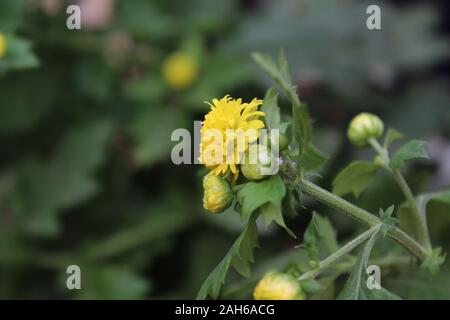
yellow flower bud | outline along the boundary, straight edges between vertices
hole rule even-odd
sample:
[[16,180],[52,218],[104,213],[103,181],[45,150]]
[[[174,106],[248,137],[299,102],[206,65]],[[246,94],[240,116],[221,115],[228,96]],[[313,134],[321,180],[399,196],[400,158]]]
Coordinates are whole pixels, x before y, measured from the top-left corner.
[[249,158],[249,153],[246,153],[246,160],[241,166],[241,170],[244,176],[249,180],[260,180],[269,176],[261,174],[261,171],[264,167],[269,168],[275,159],[271,154],[267,147],[263,145],[259,145],[257,146],[251,146],[250,152],[253,152],[257,150],[257,156],[255,160]]
[[209,211],[214,213],[218,213],[223,211],[228,208],[231,204],[233,199],[233,193],[229,184],[226,180],[219,176],[209,174],[204,177],[203,182],[204,194],[203,201],[203,205],[205,209]]
[[255,300],[303,300],[305,297],[300,285],[297,281],[293,275],[287,274],[271,271],[273,272],[266,273],[262,279],[259,282],[255,288],[253,294]]
[[381,119],[377,116],[373,114],[369,113],[361,113],[352,119],[349,126],[347,134],[349,139],[354,145],[359,146],[363,146],[367,144],[370,138],[376,138],[380,137],[383,133],[384,125]]
[[177,89],[181,89],[185,88],[189,86],[193,83],[197,76],[198,72],[198,68],[196,63],[193,58],[189,55],[185,53],[180,52],[176,52],[167,57],[163,63],[162,68],[162,72],[164,77],[166,81],[172,88]]
[[0,58],[2,58],[6,53],[7,46],[6,39],[3,33],[0,32]]

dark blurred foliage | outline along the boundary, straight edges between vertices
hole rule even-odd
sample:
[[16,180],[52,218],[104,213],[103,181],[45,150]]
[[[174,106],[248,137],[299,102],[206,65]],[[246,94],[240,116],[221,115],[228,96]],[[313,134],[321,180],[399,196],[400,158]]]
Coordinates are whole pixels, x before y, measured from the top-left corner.
[[[193,298],[203,281],[225,253],[242,227],[237,215],[224,213],[220,215],[208,214],[202,208],[201,169],[195,165],[174,166],[170,159],[172,129],[184,127],[193,132],[193,120],[201,120],[208,107],[203,102],[226,94],[247,99],[261,97],[271,83],[251,61],[249,54],[255,50],[276,55],[280,47],[284,48],[299,89],[300,97],[308,103],[315,122],[316,144],[333,156],[325,167],[320,183],[328,189],[337,172],[353,158],[371,159],[373,152],[351,148],[345,137],[347,122],[359,111],[369,111],[380,115],[387,126],[396,128],[410,137],[428,140],[431,159],[409,166],[407,178],[417,193],[450,186],[450,165],[449,22],[447,1],[374,1],[382,7],[382,31],[366,29],[365,1],[177,0],[85,0],[75,1],[41,0],[2,0],[0,4],[0,32],[9,33],[11,58],[0,63],[0,298]],[[299,238],[293,239],[275,227],[262,232],[261,247],[257,252],[254,276],[248,281],[231,274],[223,293],[226,298],[246,298],[258,277],[269,268],[304,259],[294,247],[302,241],[302,234],[314,208],[329,216],[338,230],[339,239],[344,240],[357,230],[356,223],[309,200],[298,216],[287,223]],[[445,268],[435,280],[417,271],[397,270],[388,276],[390,287],[406,298],[450,298],[450,269]],[[160,71],[165,58],[175,51],[185,52],[195,58],[199,74],[188,88],[173,89]],[[373,211],[403,202],[400,192],[387,176],[379,175],[374,186],[359,199],[349,199]],[[450,211],[433,223],[441,228],[433,234],[435,242],[450,250]],[[79,3],[83,14],[81,31],[67,29],[65,8],[72,3]],[[78,264],[82,271],[82,290],[66,290],[66,266]],[[282,111],[289,112],[288,104],[284,103]]]

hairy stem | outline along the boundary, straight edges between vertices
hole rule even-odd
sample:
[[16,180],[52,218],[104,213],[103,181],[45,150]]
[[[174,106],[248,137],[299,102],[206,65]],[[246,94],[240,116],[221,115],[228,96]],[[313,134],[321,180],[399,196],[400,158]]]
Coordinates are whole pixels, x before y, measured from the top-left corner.
[[365,241],[369,238],[375,233],[379,231],[381,224],[372,227],[350,241],[345,245],[335,252],[323,260],[319,262],[319,267],[315,269],[309,271],[300,276],[298,280],[303,280],[313,278],[319,274],[322,270],[326,268],[330,265],[338,260],[343,256],[347,254],[360,244]]
[[406,199],[412,211],[413,217],[415,221],[416,229],[419,242],[429,251],[431,250],[431,243],[428,230],[427,224],[425,219],[418,206],[415,198],[411,190],[399,169],[392,169],[389,165],[389,160],[390,162],[388,151],[379,144],[377,140],[372,138],[368,141],[374,149],[375,149],[382,159],[383,163],[383,167],[391,174],[400,188]]
[[[328,191],[305,179],[299,179],[299,186],[302,191],[308,194],[317,200],[329,206],[345,213],[351,217],[368,226],[373,227],[382,223],[380,219],[374,215],[363,209],[358,207],[342,198]],[[399,228],[396,227],[388,231],[388,236],[403,246],[422,262],[427,255],[427,251],[418,243],[407,234]]]

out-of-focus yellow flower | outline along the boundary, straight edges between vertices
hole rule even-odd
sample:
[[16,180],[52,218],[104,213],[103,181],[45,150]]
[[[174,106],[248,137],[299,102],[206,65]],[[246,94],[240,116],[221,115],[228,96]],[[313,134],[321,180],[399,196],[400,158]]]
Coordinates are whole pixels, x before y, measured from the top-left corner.
[[1,58],[6,54],[7,46],[6,39],[3,33],[0,32],[0,58]]
[[203,182],[204,194],[203,201],[203,205],[205,209],[214,213],[218,213],[223,211],[228,208],[231,204],[233,199],[233,193],[229,184],[226,180],[221,177],[209,174],[204,177]]
[[210,112],[206,115],[202,124],[201,133],[200,156],[199,161],[212,170],[212,174],[217,175],[225,175],[229,169],[236,179],[238,172],[238,165],[249,146],[249,144],[257,140],[259,136],[259,129],[264,128],[264,122],[258,118],[264,116],[264,112],[257,110],[263,101],[255,98],[249,103],[242,103],[242,99],[234,99],[227,95],[221,99],[213,99]]
[[273,272],[266,273],[262,279],[259,282],[255,288],[253,294],[255,300],[303,300],[305,297],[300,285],[297,281],[292,275],[283,273],[276,272],[272,271]]
[[350,122],[347,134],[349,139],[351,143],[357,146],[362,146],[366,145],[371,138],[376,138],[380,137],[383,133],[384,127],[382,120],[377,116],[373,114],[369,113],[361,113],[352,119],[352,121]]
[[198,73],[198,68],[197,64],[193,58],[188,54],[181,52],[176,52],[167,57],[163,63],[162,68],[162,72],[164,77],[166,81],[172,88],[177,89],[182,89],[190,86],[194,82],[197,77]]

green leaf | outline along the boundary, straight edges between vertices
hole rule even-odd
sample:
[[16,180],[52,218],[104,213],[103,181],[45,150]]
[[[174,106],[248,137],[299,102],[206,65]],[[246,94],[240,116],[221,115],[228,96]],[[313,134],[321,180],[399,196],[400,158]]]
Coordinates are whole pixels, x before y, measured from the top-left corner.
[[309,112],[306,104],[301,103],[298,105],[294,104],[292,105],[293,119],[293,125],[294,135],[296,139],[299,144],[300,150],[300,159],[302,159],[304,153],[310,144],[312,140],[312,127]]
[[261,207],[261,214],[263,218],[266,228],[274,221],[280,226],[286,230],[286,232],[294,238],[296,238],[295,234],[287,227],[284,221],[284,220],[281,207],[275,205],[271,203],[267,203]]
[[390,128],[387,133],[384,142],[384,148],[386,149],[395,141],[400,139],[404,137],[404,135],[400,132],[395,129],[391,128]]
[[309,144],[309,145],[305,151],[303,159],[303,168],[307,171],[311,171],[318,170],[329,158],[329,156],[321,151],[316,147],[312,144]]
[[392,157],[389,164],[392,169],[398,169],[403,167],[405,161],[417,158],[424,158],[428,159],[428,156],[424,146],[427,142],[420,140],[411,140],[398,149],[396,153]]
[[227,276],[230,266],[234,266],[235,270],[245,277],[249,277],[251,272],[250,267],[254,260],[253,251],[255,247],[258,247],[258,231],[256,223],[257,214],[255,214],[250,217],[246,227],[217,267],[213,270],[202,285],[197,295],[196,299],[202,300],[209,296],[215,299],[219,296],[221,288]]
[[280,129],[280,111],[278,105],[278,93],[276,88],[271,87],[266,93],[263,104],[260,110],[266,113],[264,119],[266,126],[266,128],[270,130],[273,129]]
[[315,212],[314,212],[311,220],[304,234],[304,245],[308,253],[310,259],[318,259],[326,256],[336,251],[339,247],[337,240],[336,233],[328,218],[322,216]]
[[280,86],[284,90],[292,105],[292,109],[294,130],[294,135],[300,147],[299,152],[299,160],[301,162],[305,149],[308,147],[312,140],[312,126],[308,110],[306,104],[300,102],[294,85],[289,74],[287,61],[282,50],[279,56],[279,66],[275,64],[270,56],[259,54],[261,53],[253,53],[252,57],[258,65],[272,77]]
[[258,182],[251,182],[245,183],[243,187],[237,192],[237,199],[241,207],[240,211],[241,219],[246,222],[254,211],[267,203],[271,203],[277,207],[281,207],[281,202],[285,195],[286,191],[284,183],[279,175],[275,175]]
[[269,55],[265,55],[260,53],[253,53],[251,56],[257,64],[273,78],[283,89],[287,86],[292,86],[291,79],[289,75],[286,71],[286,63],[280,55],[280,62],[282,62],[282,66],[277,66]]
[[353,269],[338,298],[340,300],[397,300],[401,298],[385,289],[381,287],[380,289],[369,289],[367,286],[367,276],[366,269],[371,251],[378,236],[378,232],[375,232],[368,241],[360,253]]
[[290,75],[288,62],[283,48],[281,48],[279,54],[279,67],[282,75],[284,79],[285,79],[290,83],[292,83],[292,79]]
[[345,195],[349,193],[353,193],[355,197],[358,197],[362,191],[364,191],[372,182],[374,178],[379,167],[378,165],[370,162],[364,161],[356,161],[351,163],[339,173],[336,177],[333,182],[333,193],[341,196]]

